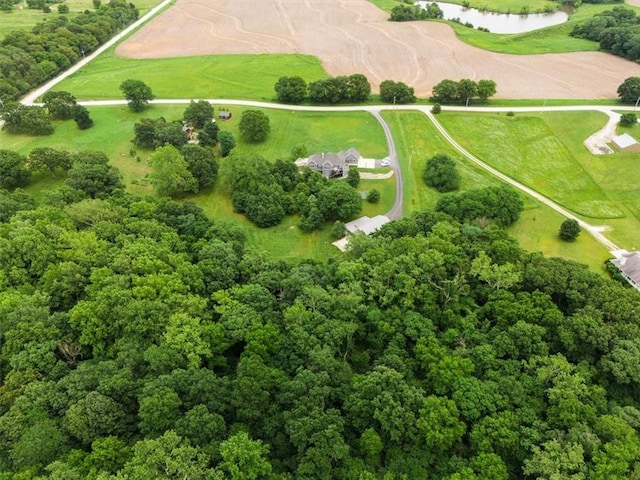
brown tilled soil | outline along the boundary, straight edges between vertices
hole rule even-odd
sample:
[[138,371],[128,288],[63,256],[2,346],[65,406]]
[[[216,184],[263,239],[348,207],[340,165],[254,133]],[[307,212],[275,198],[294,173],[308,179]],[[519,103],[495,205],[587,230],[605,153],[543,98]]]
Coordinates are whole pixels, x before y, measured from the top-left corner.
[[615,98],[618,85],[628,76],[640,76],[640,65],[602,52],[586,52],[524,56],[493,53],[472,47],[458,40],[448,25],[432,22],[395,23],[387,21],[388,15],[366,0],[178,0],[174,6],[157,17],[117,48],[117,55],[133,58],[160,58],[206,54],[299,53],[314,55],[320,58],[326,70],[333,75],[363,73],[368,77],[374,89],[384,79],[402,81],[415,88],[417,96],[428,97],[434,85],[444,79],[492,79],[497,82],[499,98],[578,99]]

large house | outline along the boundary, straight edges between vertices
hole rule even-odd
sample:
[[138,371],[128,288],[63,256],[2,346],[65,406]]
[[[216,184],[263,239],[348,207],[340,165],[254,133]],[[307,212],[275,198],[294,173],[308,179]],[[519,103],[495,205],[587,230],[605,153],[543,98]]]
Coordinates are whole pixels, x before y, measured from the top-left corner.
[[308,167],[321,173],[328,178],[333,178],[347,176],[350,165],[357,165],[361,155],[354,147],[347,150],[336,153],[317,153],[310,156],[307,162]]

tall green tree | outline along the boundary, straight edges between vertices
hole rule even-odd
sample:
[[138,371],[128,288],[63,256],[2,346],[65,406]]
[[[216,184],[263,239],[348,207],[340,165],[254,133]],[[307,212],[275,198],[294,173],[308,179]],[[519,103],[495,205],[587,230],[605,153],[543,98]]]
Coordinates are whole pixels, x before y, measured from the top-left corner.
[[214,109],[210,102],[203,100],[196,102],[192,100],[183,114],[183,119],[194,127],[199,129],[203,127],[206,122],[210,122],[214,117]]
[[437,189],[441,193],[453,191],[459,189],[461,181],[461,177],[456,168],[455,162],[448,156],[444,154],[438,154],[427,161],[424,172],[423,177],[426,184]]
[[64,91],[49,91],[44,94],[42,99],[45,107],[53,119],[66,120],[73,118],[73,111],[77,104],[75,97],[68,92]]
[[28,154],[26,166],[31,170],[35,172],[48,171],[52,177],[56,178],[56,171],[59,170],[66,172],[70,169],[72,164],[71,155],[68,151],[55,149],[50,147],[39,147],[34,149]]
[[255,143],[264,141],[270,133],[270,124],[269,117],[263,112],[259,110],[245,110],[242,114],[238,127],[241,133],[242,138],[246,141]]
[[128,103],[130,109],[134,112],[142,112],[147,105],[149,101],[153,100],[155,96],[152,92],[151,88],[142,81],[133,79],[128,79],[121,83],[120,88],[124,95],[124,96]]
[[151,155],[150,164],[152,168],[151,181],[157,193],[163,196],[180,196],[187,192],[198,192],[198,182],[189,170],[187,162],[181,153],[173,145],[167,145],[158,149]]
[[0,188],[13,189],[26,183],[30,176],[30,172],[26,166],[26,158],[18,153],[10,150],[0,150]]
[[285,77],[287,76],[279,78],[274,87],[276,93],[276,97],[279,102],[293,104],[298,104],[303,102],[307,95],[307,83],[301,77],[297,76]]

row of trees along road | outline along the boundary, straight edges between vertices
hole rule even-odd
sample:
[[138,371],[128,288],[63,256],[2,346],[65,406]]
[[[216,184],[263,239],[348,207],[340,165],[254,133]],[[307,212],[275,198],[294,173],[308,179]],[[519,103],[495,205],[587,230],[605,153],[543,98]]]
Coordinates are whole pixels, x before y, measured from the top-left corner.
[[15,214],[0,225],[0,474],[4,478],[73,479],[238,478],[253,479],[535,479],[632,479],[640,475],[640,348],[640,298],[638,292],[571,262],[525,252],[494,222],[460,223],[444,212],[423,211],[386,225],[370,237],[355,235],[350,252],[330,254],[330,262],[303,261],[290,263],[246,246],[244,232],[234,225],[209,219],[192,203],[131,196],[117,188],[94,199],[89,190],[65,189],[46,193],[38,204],[23,192],[0,190],[0,205],[10,205]]
[[463,79],[457,82],[449,79],[445,79],[433,87],[431,101],[441,104],[456,104],[467,105],[477,97],[480,102],[484,102],[496,93],[496,83],[492,80],[484,79],[476,81],[469,79]]
[[51,79],[81,59],[138,18],[138,10],[134,5],[123,0],[111,0],[108,4],[102,5],[97,1],[95,11],[86,10],[71,19],[65,16],[57,16],[35,26],[31,32],[20,30],[8,33],[0,43],[0,99],[4,102],[17,99],[22,95]]
[[[362,103],[369,99],[371,92],[370,84],[364,75],[355,74],[348,77],[344,76],[317,81],[307,85],[306,81],[299,76],[285,77],[280,77],[274,86],[277,101],[290,104],[298,104],[307,100],[312,103],[325,103],[329,104],[342,103]],[[414,89],[401,82],[397,82],[390,80],[386,80],[380,83],[380,98],[382,102],[388,103],[407,104],[415,101]]]
[[23,105],[17,102],[8,102],[0,106],[0,119],[4,120],[3,130],[12,134],[23,134],[36,136],[49,135],[53,133],[55,120],[63,121],[73,119],[80,130],[84,130],[93,127],[93,121],[87,108],[77,103],[75,98],[70,93],[62,91],[49,91],[43,97],[43,106]]

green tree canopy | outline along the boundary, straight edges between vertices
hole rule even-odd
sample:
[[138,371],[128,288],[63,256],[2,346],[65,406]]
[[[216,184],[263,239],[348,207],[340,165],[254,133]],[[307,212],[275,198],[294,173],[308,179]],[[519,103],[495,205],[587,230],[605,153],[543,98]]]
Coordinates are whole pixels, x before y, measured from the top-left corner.
[[140,80],[128,79],[121,83],[120,90],[123,92],[124,96],[128,103],[130,109],[135,112],[140,112],[145,108],[149,101],[153,100],[155,97],[150,87]]
[[245,110],[242,114],[238,127],[244,140],[250,142],[261,142],[265,140],[270,132],[270,123],[269,118],[263,111],[257,110]]

